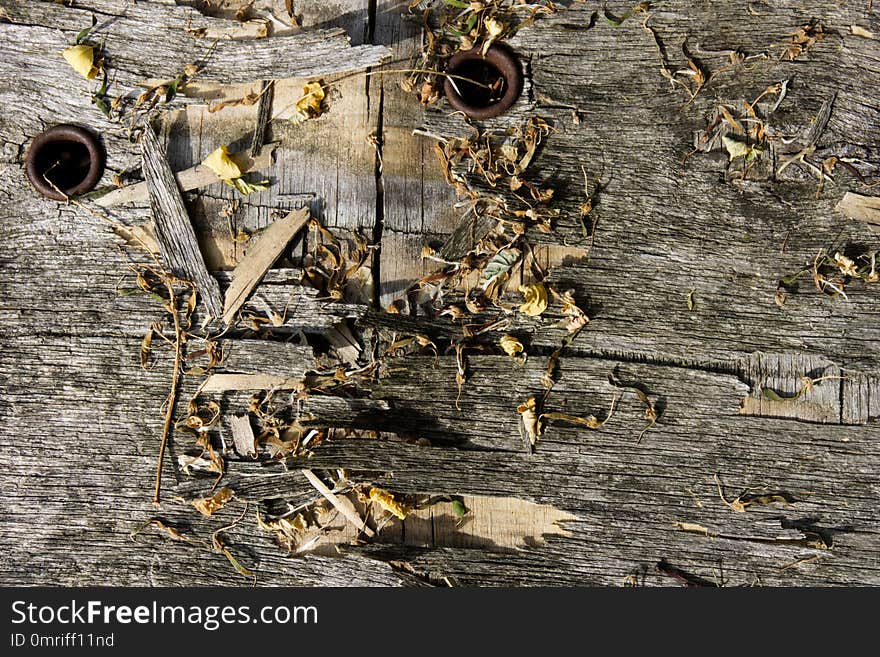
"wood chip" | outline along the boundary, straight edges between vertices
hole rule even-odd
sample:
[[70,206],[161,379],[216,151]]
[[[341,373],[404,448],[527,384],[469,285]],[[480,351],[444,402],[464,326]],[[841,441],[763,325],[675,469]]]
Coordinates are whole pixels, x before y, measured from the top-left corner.
[[289,390],[297,388],[302,383],[302,379],[297,377],[284,377],[260,374],[211,374],[206,381],[201,391],[206,392],[241,391],[252,390]]
[[222,316],[223,321],[228,325],[233,321],[235,315],[247,299],[249,295],[294,236],[307,224],[310,215],[307,207],[290,212],[286,217],[275,222],[266,228],[255,245],[249,249],[248,253],[240,262],[233,272],[233,280],[226,293]]
[[234,415],[229,420],[229,426],[233,441],[235,452],[243,457],[252,458],[257,455],[256,442],[250,420],[247,415]]
[[152,126],[146,125],[141,140],[143,155],[143,169],[148,189],[151,208],[155,224],[156,237],[162,256],[173,274],[195,284],[209,313],[218,317],[223,309],[218,282],[209,274],[200,250],[193,226],[186,210],[179,188]]
[[853,35],[862,37],[870,39],[874,39],[875,35],[870,31],[860,26],[856,25],[850,25],[850,31]]
[[303,469],[302,472],[308,481],[344,516],[360,531],[369,537],[375,536],[375,533],[357,513],[352,506],[350,502],[346,504],[336,495],[309,469]]
[[[96,204],[106,208],[127,203],[144,202],[149,200],[148,182],[144,181],[125,186],[107,193],[96,200]],[[220,182],[216,174],[200,163],[190,168],[176,173],[175,175],[178,185],[182,191],[189,191]],[[272,153],[279,142],[265,145],[270,148],[254,158],[246,152],[235,153],[230,155],[231,159],[237,164],[243,173],[267,169],[272,165]]]
[[867,223],[870,228],[876,232],[880,232],[880,197],[876,197],[868,196],[847,192],[836,206],[837,210],[850,217]]

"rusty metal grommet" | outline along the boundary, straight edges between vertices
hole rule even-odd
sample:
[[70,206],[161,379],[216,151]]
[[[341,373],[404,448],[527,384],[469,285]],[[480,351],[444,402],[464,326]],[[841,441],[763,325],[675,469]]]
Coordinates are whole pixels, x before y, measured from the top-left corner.
[[[62,201],[67,197],[82,194],[94,188],[103,174],[106,161],[105,152],[98,139],[93,133],[76,125],[62,124],[53,127],[38,135],[31,143],[26,156],[26,173],[31,184],[39,193],[50,199]],[[58,190],[48,183],[47,178]]]
[[[523,74],[521,65],[517,57],[510,48],[502,44],[495,44],[489,48],[484,57],[479,48],[459,52],[450,57],[446,65],[446,73],[474,80],[477,84],[471,84],[459,78],[446,77],[444,84],[445,94],[451,106],[465,113],[469,118],[484,119],[498,116],[510,108],[519,97],[523,89]],[[503,85],[496,95],[482,85],[495,86],[500,79]]]

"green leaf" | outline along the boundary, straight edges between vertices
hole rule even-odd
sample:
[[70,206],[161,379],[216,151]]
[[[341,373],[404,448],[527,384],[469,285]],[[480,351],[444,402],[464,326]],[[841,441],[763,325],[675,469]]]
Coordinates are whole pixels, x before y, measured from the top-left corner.
[[606,23],[614,27],[618,27],[628,18],[633,14],[630,11],[626,12],[618,18],[612,15],[608,10],[604,10],[603,17]]
[[265,180],[258,182],[251,183],[240,177],[230,180],[224,180],[225,183],[233,187],[243,195],[248,195],[256,192],[268,190],[270,186],[269,180]]
[[179,86],[183,83],[186,76],[184,73],[180,74],[168,85],[165,100],[166,103],[170,103],[175,97],[177,95]]
[[109,118],[111,117],[111,105],[104,96],[100,96],[96,94],[92,98],[92,103],[101,110],[104,115]]
[[91,31],[97,23],[96,17],[93,14],[92,19],[92,24],[91,26],[80,31],[75,38],[74,45],[79,45],[82,41],[86,39]]
[[509,248],[498,251],[491,259],[483,270],[480,281],[481,288],[485,289],[491,283],[498,278],[508,273],[511,268],[516,265],[522,255],[520,250],[515,248]]
[[801,276],[808,271],[806,269],[783,277],[779,280],[779,284],[783,286],[790,286]]
[[784,397],[778,394],[777,392],[770,388],[762,388],[762,394],[765,399],[776,402],[789,402],[797,400],[802,394],[803,390],[799,391],[798,393],[791,397]]
[[729,160],[732,161],[737,158],[741,157],[749,159],[748,157],[751,153],[752,149],[749,145],[743,142],[739,141],[727,136],[722,136],[722,143],[729,156]]

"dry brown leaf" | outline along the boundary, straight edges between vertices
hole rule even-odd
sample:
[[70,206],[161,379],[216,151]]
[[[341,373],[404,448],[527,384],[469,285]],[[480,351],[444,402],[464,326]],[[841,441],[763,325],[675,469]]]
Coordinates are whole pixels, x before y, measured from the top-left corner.
[[197,499],[192,501],[192,504],[203,516],[210,517],[228,503],[234,497],[234,491],[227,487],[223,487],[211,497]]
[[534,446],[544,430],[542,424],[537,412],[537,405],[535,397],[529,397],[527,401],[516,408],[519,413],[520,413],[524,427],[528,436],[531,445]]

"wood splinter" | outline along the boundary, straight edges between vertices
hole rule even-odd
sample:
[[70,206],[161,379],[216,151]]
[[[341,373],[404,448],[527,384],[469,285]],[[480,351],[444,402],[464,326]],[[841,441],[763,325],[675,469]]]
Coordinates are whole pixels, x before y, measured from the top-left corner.
[[222,311],[222,303],[219,285],[207,270],[194,230],[183,201],[180,189],[155,132],[149,124],[145,128],[141,140],[143,156],[143,172],[149,190],[150,204],[155,224],[156,238],[162,255],[172,273],[177,277],[193,282],[200,293],[209,313],[216,318]]
[[360,531],[369,537],[374,537],[375,533],[357,513],[354,509],[347,505],[336,495],[309,469],[303,469],[302,473],[317,491],[322,495],[347,519]]
[[302,208],[291,212],[285,217],[269,225],[264,231],[256,243],[239,263],[233,273],[233,280],[226,292],[222,318],[225,324],[231,324],[236,314],[256,286],[290,241],[307,223],[310,217],[309,208]]

